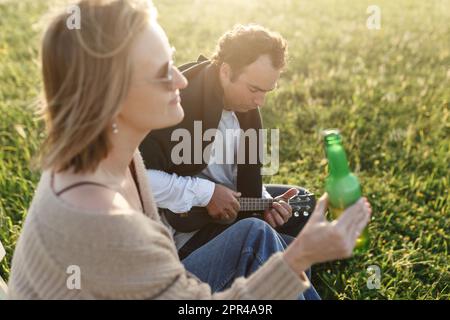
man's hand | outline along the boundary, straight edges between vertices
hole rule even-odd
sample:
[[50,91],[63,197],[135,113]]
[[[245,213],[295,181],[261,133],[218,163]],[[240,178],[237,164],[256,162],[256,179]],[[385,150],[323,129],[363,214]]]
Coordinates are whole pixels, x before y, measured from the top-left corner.
[[240,204],[236,198],[241,196],[241,193],[232,190],[226,187],[216,183],[213,195],[210,201],[206,207],[209,215],[215,219],[228,220],[232,221],[236,219],[238,213],[240,208]]
[[269,224],[274,228],[281,226],[289,220],[292,215],[292,210],[291,206],[287,203],[291,198],[298,194],[298,189],[294,188],[291,188],[283,194],[275,198],[275,199],[279,201],[273,203],[273,207],[265,211],[263,215],[265,221]]

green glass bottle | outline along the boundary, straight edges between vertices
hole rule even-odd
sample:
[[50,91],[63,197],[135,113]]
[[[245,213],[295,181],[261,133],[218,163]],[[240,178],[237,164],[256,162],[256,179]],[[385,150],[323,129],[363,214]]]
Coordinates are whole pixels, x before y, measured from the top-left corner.
[[[355,203],[361,196],[361,188],[358,178],[350,171],[345,151],[343,147],[342,140],[339,130],[336,129],[324,130],[324,137],[325,151],[328,161],[328,174],[325,185],[325,190],[328,194],[329,202],[329,212],[332,219],[337,219],[345,209]],[[369,236],[367,226],[357,240],[354,251],[356,253],[361,253],[367,250],[369,245]]]

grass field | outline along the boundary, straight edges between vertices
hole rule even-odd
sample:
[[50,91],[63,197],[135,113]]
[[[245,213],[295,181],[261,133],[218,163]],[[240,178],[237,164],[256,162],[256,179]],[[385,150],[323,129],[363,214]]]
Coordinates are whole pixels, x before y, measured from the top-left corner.
[[[318,195],[323,194],[326,163],[319,133],[325,128],[336,127],[341,129],[351,165],[360,178],[364,193],[372,203],[374,216],[370,225],[371,247],[367,253],[345,261],[314,266],[314,282],[321,297],[333,299],[450,299],[450,260],[449,256],[450,232],[449,184],[450,142],[450,1],[401,0],[397,1],[267,0],[240,1],[236,0],[154,0],[160,15],[159,19],[177,50],[177,63],[183,63],[197,58],[200,53],[210,55],[218,37],[236,23],[256,22],[278,31],[289,41],[290,61],[277,91],[270,95],[262,111],[266,128],[279,128],[281,137],[279,174],[264,178],[266,182],[303,185]],[[41,89],[38,56],[40,31],[35,25],[50,6],[50,1],[38,0],[0,1],[0,239],[7,251],[7,258],[0,264],[0,276],[8,279],[11,257],[40,173],[29,168],[43,136],[43,124],[34,119],[32,106]],[[381,10],[381,30],[369,30],[366,26],[367,6],[377,4]],[[366,284],[370,275],[366,269],[371,265],[379,266],[381,272],[380,289],[369,289]]]

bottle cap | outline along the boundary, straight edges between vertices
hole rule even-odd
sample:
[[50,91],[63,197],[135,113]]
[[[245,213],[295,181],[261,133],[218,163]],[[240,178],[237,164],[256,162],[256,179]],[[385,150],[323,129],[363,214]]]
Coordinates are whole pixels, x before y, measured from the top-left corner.
[[342,140],[341,136],[340,131],[339,129],[326,129],[322,131],[322,134],[324,138],[324,142],[327,143],[337,142],[341,142]]

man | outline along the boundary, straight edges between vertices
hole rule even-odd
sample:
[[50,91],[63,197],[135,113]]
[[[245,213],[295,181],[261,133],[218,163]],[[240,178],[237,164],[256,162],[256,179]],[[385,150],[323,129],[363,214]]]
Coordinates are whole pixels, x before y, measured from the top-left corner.
[[[201,55],[198,61],[180,67],[183,74],[189,81],[188,87],[180,92],[181,101],[185,114],[183,121],[177,126],[166,129],[152,131],[141,145],[141,151],[147,168],[150,182],[155,200],[159,208],[166,208],[177,213],[189,211],[193,206],[206,207],[208,214],[216,220],[234,221],[247,215],[238,215],[239,207],[238,197],[249,197],[264,198],[277,197],[280,201],[264,212],[262,218],[278,231],[280,235],[287,244],[297,235],[305,223],[307,218],[302,215],[293,218],[291,206],[286,202],[299,192],[305,192],[303,188],[274,185],[263,186],[261,172],[261,160],[251,163],[248,156],[245,163],[216,163],[219,146],[236,146],[235,148],[225,148],[224,153],[229,152],[235,160],[241,151],[247,156],[255,150],[243,142],[238,135],[231,136],[226,134],[226,130],[262,130],[262,122],[259,108],[263,106],[266,94],[276,88],[278,80],[286,62],[287,45],[285,40],[278,34],[256,25],[239,25],[221,37],[216,52],[210,61]],[[191,161],[200,152],[201,162],[187,161],[180,163],[174,159],[173,149],[179,141],[173,141],[173,134],[179,129],[186,129],[195,139],[195,132],[198,128],[199,120],[201,124],[201,137],[208,129],[216,129],[226,141],[221,145],[217,142],[201,141],[201,148],[196,148],[194,141],[189,152]],[[230,224],[210,224],[198,230],[188,233],[174,232],[174,237],[181,260],[226,229]],[[259,135],[255,144],[259,146]],[[202,157],[205,152],[206,158]]]

